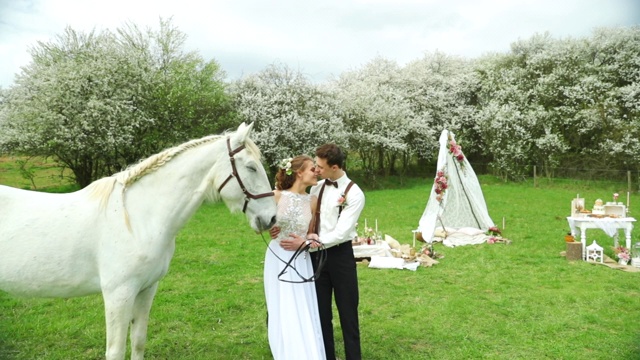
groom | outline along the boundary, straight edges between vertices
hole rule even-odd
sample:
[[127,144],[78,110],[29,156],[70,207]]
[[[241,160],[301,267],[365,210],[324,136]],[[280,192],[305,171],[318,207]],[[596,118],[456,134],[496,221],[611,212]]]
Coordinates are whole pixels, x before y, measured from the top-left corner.
[[[326,144],[317,148],[315,160],[316,166],[316,174],[324,180],[311,188],[311,194],[318,196],[315,231],[327,250],[326,262],[315,283],[321,324],[325,349],[328,360],[335,360],[335,345],[333,331],[332,293],[334,293],[342,330],[346,357],[347,360],[361,360],[360,336],[358,315],[359,295],[356,265],[351,241],[357,236],[356,224],[365,204],[365,196],[360,187],[350,180],[343,169],[346,156],[336,144]],[[318,252],[311,253],[314,270],[316,270]]]
[[[318,197],[313,229],[326,249],[326,261],[315,283],[324,345],[327,360],[336,360],[333,327],[332,297],[334,293],[342,330],[346,360],[361,360],[361,351],[358,312],[359,296],[356,265],[351,241],[357,236],[356,224],[365,204],[365,196],[359,186],[349,179],[343,168],[346,156],[336,144],[325,144],[316,149],[315,166],[316,174],[324,180],[311,188],[311,194]],[[299,243],[296,235],[292,234],[294,240],[284,239],[280,244],[284,249],[295,250]],[[315,273],[317,269],[319,252],[310,252]],[[270,230],[271,238],[276,238],[280,230],[276,225]]]

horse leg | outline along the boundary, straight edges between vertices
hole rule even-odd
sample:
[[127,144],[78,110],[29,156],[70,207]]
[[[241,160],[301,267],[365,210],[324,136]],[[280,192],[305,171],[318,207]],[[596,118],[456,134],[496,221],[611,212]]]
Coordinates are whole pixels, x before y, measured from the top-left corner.
[[158,286],[158,281],[151,286],[138,294],[135,300],[133,310],[133,317],[131,323],[131,360],[143,360],[147,334],[147,330],[151,306]]
[[107,334],[106,360],[124,360],[126,349],[126,342],[129,323],[132,317],[133,307],[135,296],[135,290],[128,287],[122,287],[112,290],[103,290],[103,297],[105,305],[106,330]]

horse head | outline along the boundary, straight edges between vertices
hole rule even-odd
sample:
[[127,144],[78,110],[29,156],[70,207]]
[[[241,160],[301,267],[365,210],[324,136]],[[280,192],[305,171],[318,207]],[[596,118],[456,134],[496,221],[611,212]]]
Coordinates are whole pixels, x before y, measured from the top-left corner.
[[254,124],[245,125],[243,122],[235,132],[227,136],[226,143],[228,159],[218,161],[215,172],[214,184],[218,194],[230,211],[235,212],[242,210],[246,215],[252,228],[257,232],[261,232],[272,227],[276,221],[276,205],[266,172],[260,160],[260,151],[249,136]]

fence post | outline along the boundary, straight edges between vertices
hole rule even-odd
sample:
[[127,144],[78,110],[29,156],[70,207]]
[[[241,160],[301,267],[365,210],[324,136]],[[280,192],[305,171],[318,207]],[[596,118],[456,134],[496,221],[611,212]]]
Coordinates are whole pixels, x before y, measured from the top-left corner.
[[534,186],[535,187],[537,187],[537,168],[535,164],[533,167]]

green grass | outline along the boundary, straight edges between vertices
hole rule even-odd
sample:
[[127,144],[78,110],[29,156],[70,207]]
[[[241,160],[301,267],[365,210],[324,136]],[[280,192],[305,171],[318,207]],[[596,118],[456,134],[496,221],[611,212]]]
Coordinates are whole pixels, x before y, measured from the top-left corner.
[[[29,159],[25,157],[0,156],[0,185],[9,185],[17,188],[33,190],[34,189],[51,191],[52,188],[59,192],[65,191],[66,192],[74,190],[77,187],[72,183],[70,177],[72,173],[68,170],[63,171],[53,163],[50,159],[40,158],[33,158]],[[21,162],[27,161],[22,172],[21,170]],[[25,176],[24,173],[31,174],[32,178]]]
[[[505,217],[504,235],[513,241],[511,245],[497,244],[448,248],[436,244],[436,250],[445,256],[438,265],[413,271],[370,269],[363,264],[358,265],[361,298],[360,313],[363,358],[368,360],[439,359],[639,359],[640,354],[640,273],[629,273],[580,261],[570,262],[559,254],[565,250],[564,235],[569,231],[566,219],[572,198],[579,192],[591,205],[596,198],[608,199],[614,191],[626,194],[623,185],[613,183],[543,182],[535,189],[531,183],[504,183],[491,177],[480,177],[492,220],[501,226]],[[230,214],[222,204],[204,205],[178,236],[175,255],[169,273],[161,282],[151,313],[146,359],[271,359],[266,332],[262,269],[266,246],[262,239],[251,231],[243,216]],[[99,295],[72,299],[23,299],[0,293],[0,359],[100,359],[104,357],[105,331],[102,299]],[[366,206],[361,219],[378,220],[380,229],[403,243],[409,243],[426,204],[430,180],[406,181],[403,188],[366,191]],[[599,230],[589,230],[589,241],[595,239],[609,251],[614,242]],[[640,204],[640,196],[634,194],[630,205]],[[342,343],[338,341],[339,357],[344,358]],[[640,241],[637,228],[632,241]],[[336,321],[336,336],[340,339],[339,326]]]

